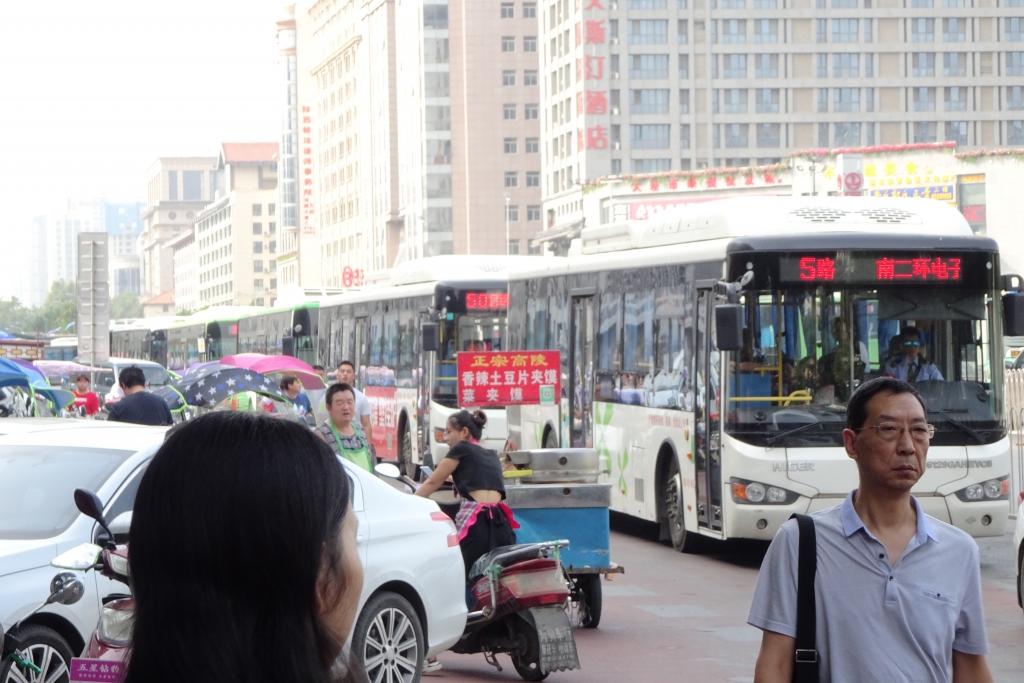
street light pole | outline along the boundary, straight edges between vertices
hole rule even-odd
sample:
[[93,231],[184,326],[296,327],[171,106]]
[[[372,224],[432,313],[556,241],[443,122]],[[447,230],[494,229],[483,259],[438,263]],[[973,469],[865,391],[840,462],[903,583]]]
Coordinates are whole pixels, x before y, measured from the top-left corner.
[[506,256],[510,255],[510,244],[509,221],[509,210],[510,194],[505,191],[504,196],[506,209],[505,216],[505,226],[506,248]]

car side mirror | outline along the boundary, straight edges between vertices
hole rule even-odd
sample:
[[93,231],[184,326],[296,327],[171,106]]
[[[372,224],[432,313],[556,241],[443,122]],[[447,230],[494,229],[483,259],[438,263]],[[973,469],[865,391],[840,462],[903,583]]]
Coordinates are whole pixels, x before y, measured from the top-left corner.
[[129,543],[129,533],[132,520],[132,511],[125,511],[120,514],[111,521],[109,526],[114,535],[114,542],[119,545]]
[[720,351],[737,351],[743,349],[743,306],[739,304],[724,304],[715,306],[715,313],[716,333],[715,340],[717,347]]
[[431,352],[436,351],[440,348],[440,327],[438,323],[425,323],[421,325],[422,347],[423,351],[427,351]]
[[401,476],[401,472],[396,465],[389,463],[379,463],[374,468],[375,473],[386,478],[393,479],[399,479]]
[[108,544],[113,545],[114,534],[111,532],[110,528],[105,519],[102,508],[102,503],[96,494],[86,489],[76,489],[74,492],[74,498],[76,505],[80,512],[95,520],[107,534]]

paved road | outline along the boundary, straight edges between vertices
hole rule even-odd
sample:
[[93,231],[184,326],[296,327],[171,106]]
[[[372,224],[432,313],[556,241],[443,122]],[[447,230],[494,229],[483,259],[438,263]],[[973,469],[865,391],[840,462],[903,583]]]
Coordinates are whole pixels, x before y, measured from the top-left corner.
[[[732,542],[715,547],[714,554],[683,555],[656,541],[655,526],[613,515],[612,557],[626,568],[626,574],[604,583],[604,614],[600,629],[576,631],[582,671],[553,673],[548,680],[554,683],[643,681],[649,683],[688,681],[751,683],[761,633],[745,624],[759,566],[768,545],[754,542]],[[989,661],[996,681],[1020,681],[1024,665],[1024,612],[1017,606],[1010,534],[1002,538],[980,539],[984,599],[991,650]],[[506,656],[498,656],[505,669],[499,673],[478,656],[447,654],[441,656],[444,670],[423,680],[478,681],[520,681]]]

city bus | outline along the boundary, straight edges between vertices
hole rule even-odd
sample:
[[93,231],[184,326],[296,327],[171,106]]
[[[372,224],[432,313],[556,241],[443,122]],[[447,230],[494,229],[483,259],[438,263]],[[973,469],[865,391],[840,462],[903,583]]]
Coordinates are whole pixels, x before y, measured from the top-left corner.
[[[390,270],[365,289],[322,299],[319,308],[318,358],[325,367],[334,369],[341,360],[351,360],[357,371],[357,383],[371,403],[373,438],[378,457],[396,460],[413,477],[419,465],[439,463],[449,448],[443,439],[446,419],[459,409],[456,372],[456,353],[470,350],[505,351],[508,272],[539,261],[538,257],[440,256],[409,262]],[[485,410],[488,420],[481,444],[502,451],[507,437],[504,407]]]
[[567,256],[510,276],[509,345],[513,350],[558,349],[562,355],[563,392],[558,406],[526,406],[509,411],[509,439],[519,447],[596,447],[613,489],[612,510],[661,524],[662,536],[681,551],[695,551],[706,538],[770,539],[790,516],[836,506],[858,484],[855,464],[845,453],[842,436],[850,393],[862,382],[891,372],[904,353],[903,339],[932,365],[927,381],[916,381],[937,431],[928,452],[928,468],[913,491],[927,513],[979,537],[1003,534],[1008,514],[1009,443],[1003,414],[1003,289],[996,241],[974,235],[959,211],[935,200],[841,197],[750,197],[700,203],[650,221],[628,221],[585,228]]
[[60,336],[51,339],[48,344],[43,350],[43,358],[46,360],[69,361],[74,361],[78,355],[78,336]]
[[170,326],[184,320],[183,317],[164,316],[123,321],[112,321],[110,328],[110,347],[109,352],[111,357],[151,361],[159,364],[166,368],[168,364],[167,331]]
[[187,317],[169,324],[166,331],[168,364],[169,369],[182,373],[194,363],[216,361],[226,356],[238,353],[239,319],[263,310],[253,307],[216,306],[199,311]]
[[261,309],[241,317],[238,322],[238,353],[258,353],[268,355],[288,355],[296,357],[311,365],[316,364],[317,335],[319,316],[319,302],[315,301],[299,302],[295,306],[281,305],[268,309]]

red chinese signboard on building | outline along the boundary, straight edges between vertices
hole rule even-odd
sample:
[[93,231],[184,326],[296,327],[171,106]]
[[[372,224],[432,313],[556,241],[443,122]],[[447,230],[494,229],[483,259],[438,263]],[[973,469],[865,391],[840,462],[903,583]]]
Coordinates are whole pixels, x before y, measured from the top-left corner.
[[544,350],[540,351],[461,352],[457,354],[458,394],[460,407],[477,407],[519,405],[553,404],[561,391],[560,352]]
[[312,139],[312,114],[310,106],[302,106],[300,157],[301,161],[299,185],[301,196],[301,217],[303,235],[316,235],[315,218],[313,150]]

